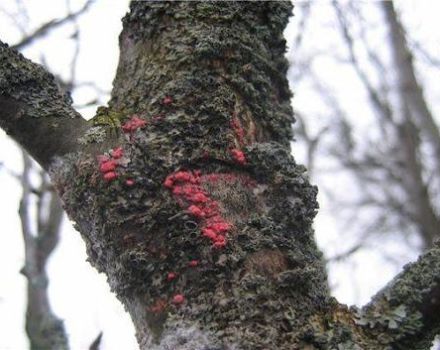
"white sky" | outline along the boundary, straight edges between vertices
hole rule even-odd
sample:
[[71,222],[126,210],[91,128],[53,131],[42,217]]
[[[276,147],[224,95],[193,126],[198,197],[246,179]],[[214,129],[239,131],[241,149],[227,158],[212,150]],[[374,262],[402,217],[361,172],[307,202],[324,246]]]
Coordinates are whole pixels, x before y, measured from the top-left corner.
[[[86,349],[101,329],[104,333],[102,350],[137,349],[131,322],[119,303],[109,291],[104,276],[96,273],[86,261],[84,245],[80,237],[66,220],[60,244],[50,261],[49,269],[50,279],[50,297],[55,314],[64,319],[69,335],[72,349]],[[17,213],[21,187],[6,171],[0,170],[0,223],[0,349],[20,350],[28,348],[24,327],[25,293],[25,279],[18,272],[23,265],[23,247]],[[81,51],[78,68],[78,81],[94,81],[100,88],[110,91],[118,59],[118,36],[121,29],[121,18],[127,10],[127,1],[110,1],[98,0],[89,12],[79,19],[81,34]],[[357,253],[348,264],[333,264],[330,273],[330,278],[335,294],[341,302],[352,304],[365,302],[398,271],[398,266],[385,261],[374,249]],[[424,38],[438,52],[438,38],[434,34],[440,33],[438,17],[440,10],[440,1],[404,0],[404,22],[410,26],[413,34]],[[52,69],[61,74],[68,72],[73,46],[68,37],[74,31],[68,24],[47,39],[41,40],[23,53],[37,62],[43,53]],[[331,203],[320,195],[321,210],[315,225],[319,244],[329,256],[340,250],[341,242],[338,227],[330,215]],[[65,1],[25,0],[33,27],[50,19],[65,15]],[[21,169],[21,155],[16,146],[1,131],[0,138],[0,161],[5,163],[9,169],[18,173]],[[324,26],[328,12],[326,7],[330,1],[314,1],[320,5],[310,26],[318,43],[329,31]],[[12,24],[0,12],[0,39],[13,44],[19,37]],[[305,91],[295,91],[294,106],[320,105]],[[349,74],[326,68],[342,86],[352,86],[353,81]],[[389,251],[396,252],[402,264],[416,257],[412,251],[400,257],[400,245],[389,243]],[[76,104],[90,100],[90,89],[83,89],[73,96]],[[295,16],[286,31],[288,41],[295,37]],[[1,0],[0,8],[13,9],[14,0]],[[71,0],[72,8],[79,8],[84,0]],[[94,108],[82,110],[84,116],[89,117],[93,116]],[[362,96],[353,98],[355,108],[361,103]],[[294,154],[301,159],[301,146],[297,145]],[[433,97],[439,97],[440,93],[433,88]],[[289,52],[288,58],[296,54]]]

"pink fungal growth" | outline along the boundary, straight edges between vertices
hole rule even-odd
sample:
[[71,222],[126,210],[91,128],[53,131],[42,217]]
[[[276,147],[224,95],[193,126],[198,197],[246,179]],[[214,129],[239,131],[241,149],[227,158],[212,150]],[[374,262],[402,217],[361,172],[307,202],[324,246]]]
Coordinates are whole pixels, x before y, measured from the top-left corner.
[[117,178],[117,174],[113,171],[109,172],[108,172],[103,175],[105,181],[109,182]]
[[173,101],[172,97],[168,96],[165,96],[162,101],[163,104],[166,105],[170,105]]
[[244,152],[238,149],[232,149],[230,152],[233,158],[237,163],[242,165],[246,164],[246,159],[244,153]]
[[205,212],[202,209],[195,205],[191,205],[188,209],[189,213],[194,216],[198,218],[201,218],[205,216]]
[[172,303],[176,305],[179,305],[183,303],[185,299],[183,295],[181,294],[177,294],[173,296]]
[[111,156],[115,159],[120,159],[123,155],[123,151],[122,147],[118,147],[114,149],[111,152]]
[[199,265],[199,261],[197,260],[191,260],[188,264],[189,267],[197,267]]
[[116,169],[117,163],[113,160],[109,160],[102,162],[100,165],[100,172],[104,174],[108,172],[114,171]]
[[217,235],[215,231],[211,229],[207,228],[204,228],[202,231],[202,235],[210,239],[215,242],[216,241]]
[[99,155],[98,154],[97,159],[100,165],[101,164],[105,162],[110,160],[110,157],[106,155]]
[[177,276],[177,274],[173,272],[169,272],[167,275],[167,281],[171,281],[175,279]]
[[239,145],[243,145],[244,143],[244,130],[241,124],[239,119],[235,116],[234,117],[230,123],[231,127],[233,130],[236,136]]
[[231,228],[231,224],[228,223],[223,221],[224,222],[216,222],[208,226],[208,228],[214,230],[212,231],[217,232],[221,233],[229,231]]
[[199,193],[195,193],[192,198],[194,202],[205,203],[208,201],[208,197],[204,194],[200,192]]
[[105,181],[110,182],[118,177],[116,170],[119,165],[119,160],[123,155],[123,151],[122,147],[118,147],[111,150],[110,153],[111,157],[107,155],[98,155],[97,157],[99,165],[99,169]]
[[133,186],[135,183],[136,182],[132,179],[127,179],[125,183],[126,183],[127,186]]
[[173,179],[169,177],[167,177],[164,183],[164,186],[168,188],[172,188],[173,186]]
[[226,238],[224,236],[220,235],[218,235],[214,243],[214,247],[217,248],[224,248],[222,247],[226,246]]
[[164,182],[164,186],[169,189],[176,198],[179,204],[186,209],[188,213],[198,219],[201,224],[201,230],[202,236],[208,238],[214,247],[221,248],[226,245],[226,234],[232,229],[232,224],[225,220],[221,214],[218,202],[209,196],[209,194],[203,189],[203,184],[209,182],[213,183],[221,178],[226,181],[236,179],[233,174],[217,174],[203,175],[197,170],[193,172],[189,171],[179,171],[169,175]]
[[140,118],[136,115],[134,115],[129,119],[131,120],[126,121],[122,126],[122,130],[126,133],[131,133],[140,128],[142,128],[146,126],[147,123],[148,122]]

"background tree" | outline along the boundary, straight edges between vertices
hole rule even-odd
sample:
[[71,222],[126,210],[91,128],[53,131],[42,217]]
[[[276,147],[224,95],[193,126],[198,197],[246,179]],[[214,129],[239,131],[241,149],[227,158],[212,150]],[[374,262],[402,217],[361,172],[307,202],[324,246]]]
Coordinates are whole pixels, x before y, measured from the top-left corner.
[[[28,155],[23,149],[23,172],[19,175],[9,170],[9,173],[20,181],[23,191],[19,211],[25,254],[25,261],[21,273],[27,278],[27,304],[25,320],[25,327],[31,349],[65,349],[69,347],[68,340],[63,321],[55,315],[50,305],[48,292],[49,278],[47,272],[47,263],[59,240],[63,215],[63,211],[58,197],[55,193],[46,173]],[[71,25],[73,30],[71,37],[75,45],[70,66],[70,73],[67,79],[56,76],[57,84],[69,95],[73,93],[76,87],[83,84],[77,84],[76,77],[76,68],[79,51],[79,29],[76,21],[78,17],[87,12],[93,2],[88,0],[78,10],[72,11],[68,0],[66,4],[67,14],[63,17],[47,21],[33,29],[31,25],[26,4],[17,0],[16,5],[18,13],[9,12],[2,8],[2,14],[14,23],[21,35],[12,48],[19,50],[24,50],[44,38],[54,33],[57,29],[66,25]],[[46,58],[42,54],[41,60],[48,71]],[[95,344],[95,350],[99,347],[99,336]],[[95,102],[91,100],[87,105]]]
[[[386,262],[400,266],[402,262],[412,260],[414,254],[430,247],[438,235],[439,220],[438,195],[438,129],[435,78],[438,74],[438,66],[432,56],[429,21],[415,24],[412,10],[427,4],[389,1],[368,3],[334,1],[327,9],[327,17],[318,14],[326,7],[309,2],[299,14],[298,23],[303,23],[304,30],[298,36],[296,62],[292,66],[291,78],[297,87],[300,123],[296,126],[298,139],[309,152],[309,166],[313,169],[313,178],[321,184],[320,188],[328,207],[338,223],[339,231],[347,237],[346,245],[329,254],[329,259],[336,264],[350,256],[348,263],[360,262],[359,256],[381,251]],[[328,26],[327,41],[318,47],[313,39],[314,27]],[[304,89],[322,101],[319,107],[301,103]],[[352,189],[341,192],[341,186]],[[339,73],[333,75],[329,73],[333,69]],[[405,20],[410,29],[404,30]]]

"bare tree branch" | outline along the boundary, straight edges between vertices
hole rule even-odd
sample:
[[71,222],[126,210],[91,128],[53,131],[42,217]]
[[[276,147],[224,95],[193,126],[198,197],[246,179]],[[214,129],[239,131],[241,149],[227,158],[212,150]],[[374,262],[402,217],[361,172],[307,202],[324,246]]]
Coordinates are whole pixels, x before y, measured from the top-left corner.
[[[437,242],[432,249],[419,258],[417,262],[406,266],[398,276],[373,298],[371,302],[362,309],[359,315],[358,324],[365,326],[366,331],[381,336],[383,342],[391,345],[393,349],[430,349],[431,342],[426,340],[440,333],[440,274],[440,242]],[[383,329],[387,329],[386,334]]]
[[52,157],[62,155],[74,151],[78,148],[78,138],[87,129],[88,124],[71,106],[71,99],[63,93],[56,84],[53,76],[40,66],[26,59],[16,51],[11,49],[4,43],[0,42],[0,126],[17,141],[45,168],[49,165]]
[[423,90],[416,78],[415,71],[413,64],[412,55],[408,48],[404,30],[398,18],[392,1],[382,2],[382,4],[390,34],[391,51],[394,58],[399,90],[407,105],[409,110],[422,133],[429,141],[430,146],[435,154],[433,161],[435,165],[435,173],[440,177],[440,130],[432,113],[429,108],[423,93]]
[[79,16],[87,11],[92,4],[93,4],[95,0],[88,0],[78,11],[69,13],[67,16],[59,19],[54,19],[47,22],[42,25],[38,28],[32,33],[26,36],[18,43],[11,46],[11,48],[18,50],[23,50],[27,46],[36,40],[41,38],[47,35],[51,31],[64,24],[74,20]]
[[96,338],[92,343],[89,348],[89,350],[99,350],[100,348],[102,338],[103,334],[103,332],[101,331]]
[[[22,270],[22,274],[27,278],[27,295],[26,330],[32,349],[38,349],[57,350],[68,349],[68,342],[63,323],[51,310],[47,291],[48,285],[48,277],[46,271],[47,260],[58,241],[63,213],[60,202],[56,194],[47,185],[47,175],[40,171],[41,183],[37,201],[37,224],[36,232],[32,232],[31,223],[33,219],[29,212],[32,207],[31,198],[35,193],[32,189],[30,178],[32,170],[32,162],[29,156],[23,151],[24,170],[21,179],[23,192],[19,211],[25,250],[25,265]],[[48,211],[47,215],[43,215],[42,211]]]

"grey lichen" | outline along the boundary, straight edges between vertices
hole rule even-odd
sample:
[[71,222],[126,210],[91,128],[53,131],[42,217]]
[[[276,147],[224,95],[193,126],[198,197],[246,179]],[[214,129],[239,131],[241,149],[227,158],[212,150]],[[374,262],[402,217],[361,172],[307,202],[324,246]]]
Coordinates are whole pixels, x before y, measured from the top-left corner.
[[79,143],[83,145],[87,145],[91,143],[101,143],[105,141],[106,139],[107,134],[106,129],[102,126],[93,126],[88,129],[79,139]]
[[240,348],[230,344],[226,345],[219,343],[218,339],[212,336],[209,331],[203,330],[195,324],[186,324],[186,322],[181,320],[173,320],[173,327],[164,331],[159,344],[154,344],[148,347],[152,350],[167,350],[171,349],[188,350],[241,350]]
[[[366,328],[379,339],[382,344],[389,344],[394,349],[405,349],[409,348],[420,349],[429,349],[433,339],[440,331],[440,324],[436,316],[440,310],[440,277],[438,273],[440,269],[440,245],[438,241],[432,249],[412,264],[408,264],[400,274],[385,288],[374,297],[371,303],[358,312],[358,324]],[[423,333],[424,337],[419,336]]]

